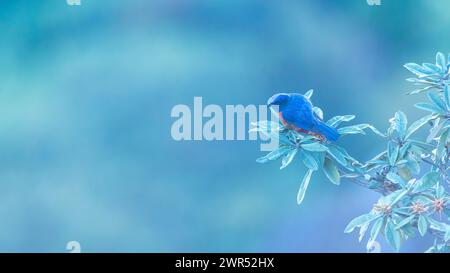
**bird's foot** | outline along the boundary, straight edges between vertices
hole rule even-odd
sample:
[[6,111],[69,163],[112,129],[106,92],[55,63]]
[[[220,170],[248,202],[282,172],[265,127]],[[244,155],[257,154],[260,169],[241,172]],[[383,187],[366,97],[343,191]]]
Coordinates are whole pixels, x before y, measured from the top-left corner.
[[321,142],[322,142],[322,143],[327,141],[327,139],[322,135],[312,132],[310,132],[310,136],[311,135],[315,137]]

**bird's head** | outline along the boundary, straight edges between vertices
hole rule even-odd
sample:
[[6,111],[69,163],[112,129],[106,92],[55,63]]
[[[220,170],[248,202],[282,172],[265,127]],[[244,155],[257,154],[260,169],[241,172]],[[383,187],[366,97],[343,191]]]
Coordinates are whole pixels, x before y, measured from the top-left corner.
[[273,105],[275,105],[281,107],[287,104],[289,100],[290,96],[289,94],[285,93],[279,93],[274,95],[268,100],[267,104],[269,107]]

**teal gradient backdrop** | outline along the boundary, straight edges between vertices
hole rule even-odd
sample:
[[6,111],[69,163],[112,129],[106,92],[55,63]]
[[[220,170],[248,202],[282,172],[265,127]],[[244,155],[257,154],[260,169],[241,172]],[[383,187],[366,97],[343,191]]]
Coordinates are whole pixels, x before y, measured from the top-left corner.
[[[400,108],[413,120],[421,114],[411,106],[421,98],[403,96],[411,86],[403,80],[410,75],[402,67],[403,63],[433,61],[435,51],[450,52],[448,0],[383,0],[380,7],[368,6],[365,0],[240,1],[122,0],[81,0],[81,6],[68,6],[64,0],[14,1],[1,0],[0,8],[0,252],[64,252],[67,241],[80,241],[83,252],[206,252],[332,252],[365,251],[364,244],[358,244],[356,234],[344,234],[343,230],[350,219],[369,210],[377,195],[346,181],[339,188],[316,176],[301,207],[296,206],[296,195],[303,171],[298,163],[278,171],[278,164],[259,165],[254,160],[261,155],[258,142],[241,141],[223,142],[176,142],[171,137],[171,108],[178,103],[192,105],[194,96],[202,96],[205,104],[264,104],[269,96],[278,92],[301,92],[315,88],[314,102],[323,109],[327,117],[339,114],[357,114],[357,123],[370,122],[383,131],[387,128],[389,118]],[[343,139],[341,143],[358,159],[367,160],[384,148],[384,140],[370,134]],[[424,251],[431,243],[412,240],[404,246],[403,251]],[[384,251],[391,250],[382,242]]]

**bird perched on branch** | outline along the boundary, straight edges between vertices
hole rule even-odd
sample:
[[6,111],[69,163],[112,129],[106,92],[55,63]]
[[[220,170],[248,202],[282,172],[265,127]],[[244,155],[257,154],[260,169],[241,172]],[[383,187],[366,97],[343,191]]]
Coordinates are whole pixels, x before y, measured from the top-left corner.
[[268,101],[268,107],[275,105],[279,107],[279,116],[283,125],[298,132],[312,135],[322,140],[337,141],[340,135],[337,130],[337,129],[326,124],[313,110],[313,106],[310,100],[303,95],[295,93],[280,93],[272,96]]

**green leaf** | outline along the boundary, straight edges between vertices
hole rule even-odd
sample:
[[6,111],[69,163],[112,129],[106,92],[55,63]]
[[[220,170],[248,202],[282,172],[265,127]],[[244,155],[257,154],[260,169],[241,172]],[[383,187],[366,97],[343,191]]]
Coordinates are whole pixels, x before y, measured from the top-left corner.
[[313,107],[313,110],[316,115],[322,120],[323,120],[323,110],[322,112],[321,108],[317,107]]
[[396,166],[400,166],[404,165],[408,163],[408,161],[409,160],[403,159],[401,160],[400,160],[396,162]]
[[361,124],[364,126],[364,130],[366,128],[371,130],[374,133],[382,137],[386,137],[386,135],[382,133],[372,125],[368,124]]
[[338,150],[335,146],[329,146],[328,154],[340,164],[345,167],[347,165],[347,161],[345,155]]
[[429,73],[430,72],[421,66],[417,64],[413,63],[409,63],[404,65],[404,67],[410,71],[418,76],[427,76]]
[[438,230],[442,232],[446,232],[447,230],[450,226],[444,223],[437,221],[430,217],[428,217],[427,220],[429,223],[431,228]]
[[432,115],[428,115],[414,122],[408,129],[406,133],[405,139],[407,139],[418,130],[423,126],[432,120],[436,118],[436,117]]
[[367,224],[361,226],[360,228],[358,240],[360,242],[362,241],[365,235],[365,234],[367,231],[370,224],[371,223],[367,223]]
[[325,158],[323,168],[323,170],[328,179],[333,183],[337,185],[341,184],[340,183],[340,175],[338,169],[334,163],[333,161],[328,158]]
[[399,153],[399,157],[402,158],[404,158],[407,153],[409,150],[411,146],[411,143],[406,143],[401,147],[400,148]]
[[412,238],[416,236],[416,232],[412,225],[408,225],[404,226],[401,230],[403,236],[404,235],[405,240],[411,238]]
[[301,153],[303,157],[302,163],[309,169],[311,169],[315,171],[318,170],[319,166],[318,162],[317,161],[309,152],[301,150]]
[[263,120],[261,121],[255,122],[251,122],[251,124],[254,128],[255,127],[263,129],[266,129],[270,131],[278,131],[280,128],[280,123],[272,121]]
[[395,166],[398,156],[399,151],[399,147],[397,144],[390,141],[389,143],[388,141],[388,154],[389,162],[391,166]]
[[283,157],[282,162],[282,167],[281,165],[280,169],[283,169],[289,165],[292,161],[297,153],[298,150],[297,149],[293,149]]
[[447,230],[444,237],[444,241],[447,242],[450,240],[450,227],[447,227]]
[[449,106],[450,108],[450,89],[449,85],[446,85],[444,89],[444,98],[448,108]]
[[436,184],[436,188],[435,186],[436,191],[435,193],[437,198],[441,198],[445,197],[446,194],[445,189],[445,188],[438,184]]
[[418,180],[414,186],[413,191],[413,193],[416,193],[424,191],[436,185],[436,184],[439,180],[439,176],[441,175],[437,172],[431,171],[427,173],[419,180]]
[[338,129],[338,133],[342,135],[357,134],[361,134],[365,135],[365,131],[357,126],[346,126],[348,127],[343,127]]
[[369,161],[369,162],[374,161],[378,162],[379,161],[387,155],[387,153],[388,152],[384,151],[380,153],[374,157],[370,160]]
[[435,85],[429,85],[431,86],[427,86],[423,88],[419,89],[409,92],[408,92],[405,94],[410,95],[422,93],[434,88],[435,88]]
[[449,221],[450,221],[450,208],[444,208],[444,212],[447,216]]
[[372,227],[370,237],[369,242],[367,245],[369,246],[375,241],[379,234],[383,226],[384,220],[384,218],[380,217],[380,218],[376,220]]
[[376,134],[381,135],[379,136],[385,137],[385,135],[376,129],[373,125],[367,124],[357,124],[359,125],[355,125],[339,128],[338,131],[341,135],[357,134],[361,134],[365,135],[366,134],[364,130],[366,129],[370,129],[372,131]]
[[313,142],[315,143],[303,144],[301,144],[301,148],[302,148],[308,151],[315,152],[323,152],[328,150],[329,149],[325,146],[317,142]]
[[257,159],[256,161],[259,163],[267,163],[265,162],[276,160],[280,158],[287,153],[292,149],[292,147],[284,146],[283,146],[271,152],[265,156],[262,157]]
[[429,150],[431,150],[435,148],[434,145],[432,145],[428,143],[421,141],[413,139],[408,140],[415,145],[411,146],[411,147],[416,153],[420,154],[424,151]]
[[381,217],[381,215],[374,214],[368,213],[370,214],[365,214],[357,217],[352,220],[347,226],[344,231],[346,233],[351,233],[356,227],[360,227],[375,220],[376,219]]
[[397,111],[399,112],[396,112],[393,123],[394,128],[398,133],[400,138],[403,139],[406,133],[407,127],[407,123],[408,123],[406,115],[401,111]]
[[[411,157],[408,157],[408,160],[407,167],[410,171],[413,174],[417,175],[419,174],[421,169],[420,168],[420,164],[415,160]],[[408,182],[411,178],[412,177],[407,177]]]
[[404,219],[399,223],[396,225],[395,229],[397,229],[397,230],[410,223],[415,217],[415,215],[412,215]]
[[435,193],[437,198],[441,198],[445,196],[446,192],[445,193],[445,188],[442,186],[438,184],[436,185],[436,189]]
[[420,215],[418,219],[418,227],[419,233],[420,233],[422,237],[426,234],[428,226],[428,225],[427,221],[425,217],[426,216]]
[[437,95],[433,93],[427,93],[428,98],[432,101],[434,105],[441,109],[441,110],[445,112],[447,111],[447,107],[444,101]]
[[446,62],[446,58],[444,54],[440,52],[439,51],[436,55],[436,65],[440,67],[442,71],[446,71],[445,70],[447,67]]
[[433,104],[427,103],[418,103],[414,105],[416,108],[427,111],[434,113],[445,114],[445,111],[438,107]]
[[[410,181],[412,178],[412,169],[410,169],[410,163],[409,160],[406,164],[406,166],[400,167],[398,167],[398,173],[401,178],[405,181]],[[401,184],[402,187],[406,187],[407,186],[406,182],[405,184]]]
[[384,198],[389,201],[391,207],[392,206],[393,206],[401,200],[409,191],[405,189],[406,190],[402,190],[402,189],[394,192],[385,197]]
[[353,115],[346,115],[342,116],[336,116],[327,121],[326,124],[332,127],[336,127],[340,125],[343,122],[347,122],[352,120],[356,117]]
[[400,248],[401,238],[399,231],[398,232],[395,228],[395,226],[391,219],[388,219],[386,224],[385,231],[385,236],[390,245],[398,252]]
[[441,69],[437,66],[435,65],[437,64],[427,63],[423,63],[422,66],[428,70],[433,73],[437,73],[441,71]]
[[306,98],[311,99],[312,96],[314,91],[315,90],[311,89],[307,91],[304,95]]
[[[315,137],[310,135],[306,136],[303,136],[303,138],[301,138],[300,142],[301,144],[306,143],[304,144],[308,143],[312,143],[310,142],[315,139]],[[294,133],[292,134],[296,134],[298,133]]]
[[308,169],[301,183],[297,196],[297,204],[299,205],[303,202],[305,195],[307,189],[310,181],[313,170],[309,169]]
[[446,129],[442,134],[439,141],[437,148],[437,158],[440,159],[446,153],[446,149],[447,141],[449,133],[449,129]]
[[432,140],[436,138],[442,128],[444,124],[444,122],[440,122],[440,119],[436,119],[433,126],[430,130],[430,131],[429,135],[426,140],[427,143],[431,142]]
[[386,177],[388,179],[392,182],[396,184],[399,184],[403,186],[406,184],[405,182],[401,177],[394,173],[391,172],[387,174]]
[[445,244],[437,244],[436,240],[433,245],[428,250],[427,249],[425,253],[449,253],[450,251],[450,246],[449,246]]

